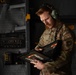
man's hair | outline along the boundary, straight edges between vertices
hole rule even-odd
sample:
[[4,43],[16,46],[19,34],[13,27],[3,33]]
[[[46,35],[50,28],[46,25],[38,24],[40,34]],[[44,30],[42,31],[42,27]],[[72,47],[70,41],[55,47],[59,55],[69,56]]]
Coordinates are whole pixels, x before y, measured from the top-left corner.
[[36,13],[38,16],[45,12],[45,11],[48,12],[49,12],[49,15],[52,11],[52,7],[50,5],[44,4],[43,4]]

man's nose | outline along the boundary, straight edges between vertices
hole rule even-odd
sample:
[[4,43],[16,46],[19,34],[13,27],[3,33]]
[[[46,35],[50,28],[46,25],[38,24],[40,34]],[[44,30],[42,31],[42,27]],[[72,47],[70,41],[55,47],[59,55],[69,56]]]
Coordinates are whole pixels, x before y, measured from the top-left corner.
[[45,20],[44,23],[47,24],[49,23]]

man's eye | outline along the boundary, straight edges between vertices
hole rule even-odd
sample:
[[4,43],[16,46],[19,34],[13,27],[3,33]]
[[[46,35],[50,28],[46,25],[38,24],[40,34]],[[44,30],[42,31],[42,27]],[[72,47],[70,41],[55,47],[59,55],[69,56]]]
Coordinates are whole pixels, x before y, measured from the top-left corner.
[[48,17],[46,20],[48,20],[50,18]]
[[49,19],[49,17],[43,20],[40,21],[44,22]]

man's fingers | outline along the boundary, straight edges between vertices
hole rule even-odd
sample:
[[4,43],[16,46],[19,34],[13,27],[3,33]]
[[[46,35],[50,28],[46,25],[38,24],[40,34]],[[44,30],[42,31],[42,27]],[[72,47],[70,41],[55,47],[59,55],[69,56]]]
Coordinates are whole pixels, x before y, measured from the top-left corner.
[[33,60],[29,63],[35,64],[39,61],[36,60]]

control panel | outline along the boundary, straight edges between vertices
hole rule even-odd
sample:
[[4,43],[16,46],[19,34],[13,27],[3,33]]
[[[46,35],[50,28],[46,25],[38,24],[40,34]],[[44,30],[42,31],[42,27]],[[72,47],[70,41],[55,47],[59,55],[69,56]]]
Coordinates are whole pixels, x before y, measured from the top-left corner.
[[25,32],[14,32],[12,33],[6,33],[0,34],[0,47],[1,49],[8,48],[13,48],[11,49],[16,48],[16,49],[19,48],[24,48],[25,46],[25,40],[26,36],[25,38]]

